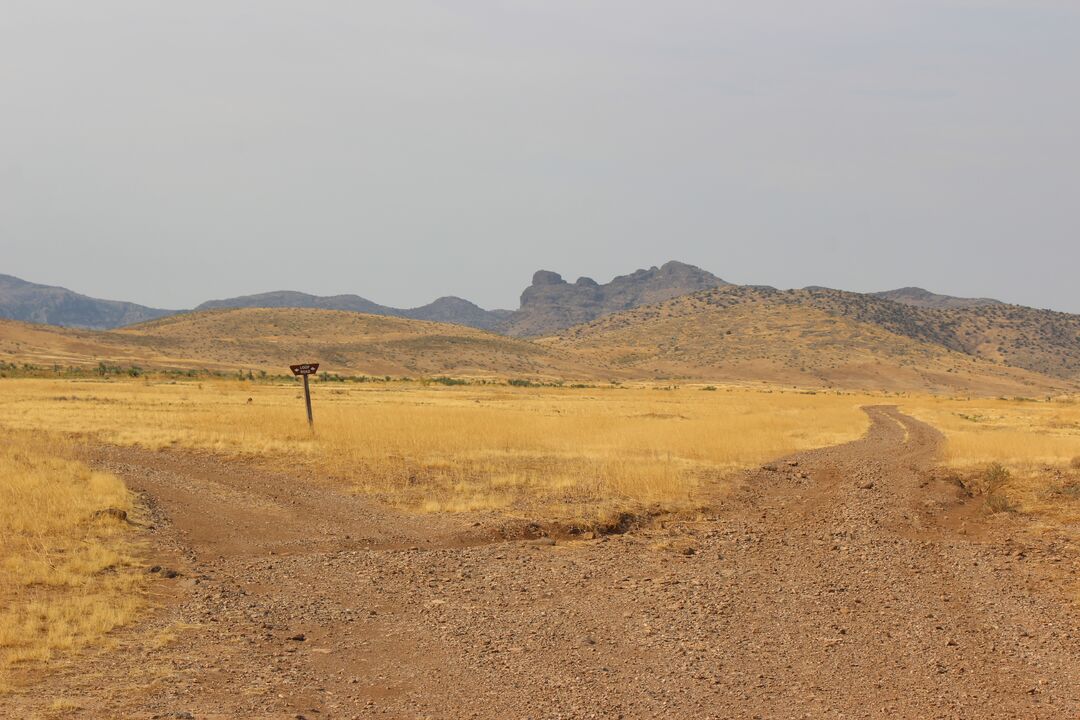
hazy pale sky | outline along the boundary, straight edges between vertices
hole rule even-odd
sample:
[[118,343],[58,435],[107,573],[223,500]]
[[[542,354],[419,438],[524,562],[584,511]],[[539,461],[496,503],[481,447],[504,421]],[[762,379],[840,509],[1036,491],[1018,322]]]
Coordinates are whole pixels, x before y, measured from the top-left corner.
[[0,271],[98,296],[164,307],[188,307],[209,298],[286,288],[323,294],[353,292],[386,304],[413,306],[445,294],[461,295],[488,307],[516,307],[518,295],[539,267],[602,280],[673,258],[700,265],[731,281],[791,287],[815,284],[865,291],[908,285],[1080,312],[1080,3],[1075,0],[774,0],[361,2],[0,0]]

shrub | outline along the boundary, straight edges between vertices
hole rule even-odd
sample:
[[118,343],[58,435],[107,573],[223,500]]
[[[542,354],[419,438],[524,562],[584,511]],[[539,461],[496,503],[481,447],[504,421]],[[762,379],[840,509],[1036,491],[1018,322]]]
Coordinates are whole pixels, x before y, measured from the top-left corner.
[[110,371],[110,367],[103,361],[100,361],[96,371],[99,375],[103,376],[107,375]]
[[431,382],[438,384],[449,386],[465,385],[468,384],[466,380],[458,378],[455,378],[444,376],[431,378]]
[[987,508],[994,513],[1013,510],[1012,505],[1004,491],[1004,487],[1011,478],[1011,472],[999,463],[992,463],[983,474],[983,485]]
[[999,463],[992,463],[984,473],[984,481],[986,482],[988,493],[1000,488],[1006,482],[1010,479],[1011,473],[1008,469]]
[[1077,456],[1071,459],[1070,466],[1074,469],[1080,469],[1080,456]]

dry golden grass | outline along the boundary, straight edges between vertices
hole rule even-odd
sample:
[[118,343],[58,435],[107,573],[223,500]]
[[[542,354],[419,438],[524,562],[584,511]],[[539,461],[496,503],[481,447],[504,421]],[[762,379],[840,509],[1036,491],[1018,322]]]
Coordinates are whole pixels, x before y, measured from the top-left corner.
[[[879,396],[723,387],[712,393],[695,386],[676,388],[517,388],[504,385],[426,386],[419,383],[368,384],[317,382],[314,387],[317,433],[307,431],[299,384],[228,381],[167,382],[143,378],[119,380],[6,380],[0,400],[0,424],[15,429],[34,429],[86,435],[103,442],[159,448],[169,446],[199,448],[282,466],[301,464],[357,490],[406,508],[427,511],[497,510],[553,518],[601,518],[611,513],[657,506],[675,510],[696,505],[724,473],[800,449],[823,446],[855,438],[865,430],[867,419],[858,407],[883,400]],[[983,399],[963,400],[922,396],[906,399],[904,408],[943,430],[948,438],[946,463],[973,475],[996,461],[1011,471],[1004,489],[1014,507],[1072,518],[1074,458],[1080,457],[1080,404],[1062,397],[1052,402]]]
[[853,439],[864,433],[868,420],[859,407],[875,398],[846,394],[808,394],[729,388],[710,393],[700,389],[518,388],[503,386],[425,387],[419,384],[378,385],[318,383],[313,388],[317,434],[307,430],[299,385],[234,382],[164,383],[144,380],[100,381],[9,380],[0,399],[0,418],[10,426],[89,434],[104,442],[160,447],[175,445],[257,457],[261,462],[304,463],[357,489],[403,506],[427,511],[497,509],[570,517],[593,516],[644,506],[681,507],[698,502],[703,484],[729,470],[750,466],[784,453]]
[[1038,401],[1015,399],[982,399],[918,398],[904,404],[903,409],[942,430],[947,438],[944,463],[974,478],[977,485],[997,473],[993,466],[1000,465],[1007,473],[1007,477],[996,481],[1000,495],[999,506],[1052,519],[1057,525],[1080,523],[1080,426],[1080,399],[1062,396]]
[[140,574],[135,571],[128,542],[128,525],[101,510],[130,511],[130,496],[121,481],[112,475],[94,472],[80,463],[64,458],[69,448],[39,435],[5,430],[0,450],[0,592],[0,690],[5,686],[7,673],[20,662],[47,660],[56,654],[77,650],[130,619],[143,603]]

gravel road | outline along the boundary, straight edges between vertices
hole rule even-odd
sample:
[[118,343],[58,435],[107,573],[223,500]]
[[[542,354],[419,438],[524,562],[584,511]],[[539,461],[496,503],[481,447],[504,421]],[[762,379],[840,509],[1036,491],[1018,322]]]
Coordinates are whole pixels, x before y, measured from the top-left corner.
[[[164,569],[153,580],[159,610],[117,637],[114,649],[59,664],[29,687],[0,699],[0,717],[201,718],[1080,718],[1080,552],[1074,542],[1007,514],[989,516],[933,468],[942,437],[936,430],[889,407],[871,407],[869,433],[860,441],[782,459],[738,478],[738,487],[698,519],[669,519],[629,533],[575,541],[508,540],[496,519],[401,515],[302,474],[278,474],[201,453],[103,448],[91,452],[93,464],[117,473],[145,498],[154,519],[151,552]],[[79,709],[48,710],[57,697]]]

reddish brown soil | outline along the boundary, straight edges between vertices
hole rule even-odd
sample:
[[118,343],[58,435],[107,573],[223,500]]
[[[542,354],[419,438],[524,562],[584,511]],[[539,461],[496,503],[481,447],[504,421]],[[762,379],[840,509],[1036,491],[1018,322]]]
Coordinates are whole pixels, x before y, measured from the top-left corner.
[[[1076,603],[1080,553],[1064,538],[1027,532],[1022,518],[986,515],[951,484],[933,479],[932,465],[940,434],[891,408],[869,408],[873,428],[862,441],[788,458],[746,476],[740,487],[700,520],[673,520],[621,535],[576,542],[494,541],[499,529],[448,516],[403,516],[304,477],[266,473],[238,463],[190,453],[101,449],[94,462],[120,474],[152,507],[154,553],[181,576],[153,580],[161,608],[116,637],[116,648],[55,665],[0,702],[2,717],[193,718],[1080,718],[1080,609]],[[69,699],[81,709],[65,713],[46,710],[54,698]]]

